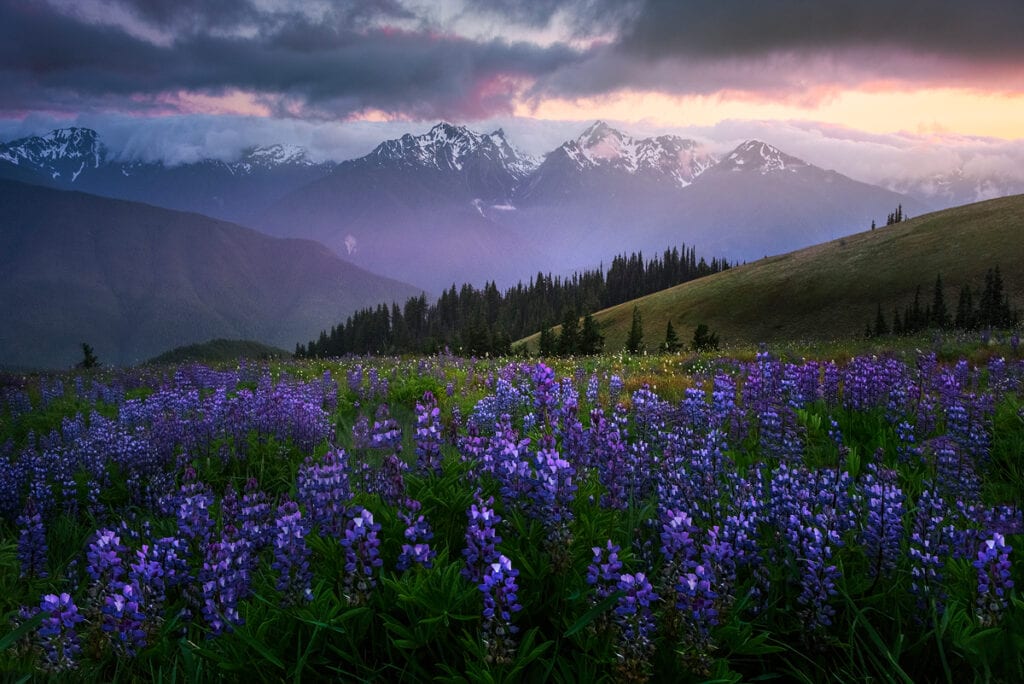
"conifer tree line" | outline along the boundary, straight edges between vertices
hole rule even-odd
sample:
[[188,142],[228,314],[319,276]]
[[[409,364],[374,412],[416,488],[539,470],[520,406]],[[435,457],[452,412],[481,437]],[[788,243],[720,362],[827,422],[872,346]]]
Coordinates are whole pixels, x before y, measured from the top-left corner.
[[[347,354],[390,353],[432,353],[447,347],[469,355],[510,353],[512,341],[541,330],[572,321],[578,326],[580,316],[701,277],[723,271],[733,266],[727,260],[714,258],[709,262],[696,255],[695,248],[683,246],[664,250],[662,255],[646,260],[641,252],[614,257],[606,272],[603,266],[564,277],[538,272],[526,285],[521,282],[502,293],[492,281],[480,289],[468,284],[446,289],[435,302],[429,303],[425,294],[410,298],[401,306],[396,303],[362,309],[307,344],[297,344],[296,357],[327,357]],[[585,318],[576,340],[570,335],[565,344],[576,347],[560,353],[596,353],[600,350],[597,325]],[[557,339],[553,344],[554,353],[560,352]]]
[[876,337],[890,334],[901,335],[913,334],[926,329],[948,329],[971,330],[986,328],[1014,328],[1020,323],[1019,312],[1011,307],[1008,296],[1004,292],[1004,284],[998,265],[987,270],[983,287],[979,292],[976,306],[974,292],[969,284],[964,284],[960,290],[955,312],[946,304],[941,274],[937,274],[930,303],[923,305],[921,287],[917,286],[913,301],[905,306],[902,313],[897,306],[893,310],[891,319],[887,319],[879,303],[877,307],[874,323],[866,326],[865,333],[867,337]]
[[906,218],[903,213],[902,206],[903,205],[899,204],[896,210],[888,215],[886,224],[887,226],[896,224],[904,221]]

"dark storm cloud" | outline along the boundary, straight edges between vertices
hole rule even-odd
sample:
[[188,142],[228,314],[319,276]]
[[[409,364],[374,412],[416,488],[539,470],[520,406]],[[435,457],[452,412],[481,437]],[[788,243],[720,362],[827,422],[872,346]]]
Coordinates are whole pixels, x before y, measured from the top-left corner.
[[[293,116],[344,117],[370,109],[404,117],[472,119],[510,112],[525,87],[528,97],[601,95],[628,88],[688,94],[740,93],[755,97],[813,102],[832,89],[878,83],[1024,89],[1024,3],[1019,0],[838,0],[831,2],[796,0],[480,0],[454,6],[464,35],[440,24],[430,3],[389,0],[308,3],[297,0],[79,0],[0,0],[0,115],[42,110],[72,112],[114,110],[152,113],[176,107],[178,93],[221,94],[242,90],[277,113]],[[528,38],[544,29],[546,44],[473,37],[475,22]],[[571,32],[558,43],[555,31]]]
[[235,88],[265,96],[269,102],[286,101],[288,110],[310,111],[337,117],[369,108],[405,115],[473,118],[510,109],[514,91],[508,79],[540,77],[580,58],[576,52],[564,46],[542,47],[527,43],[510,43],[500,40],[474,41],[427,30],[401,30],[370,26],[353,28],[353,11],[367,20],[377,11],[392,15],[401,8],[389,2],[352,4],[341,14],[332,12],[315,19],[301,13],[278,13],[271,22],[263,15],[261,28],[252,36],[219,32],[179,33],[166,46],[136,37],[118,27],[92,23],[48,9],[47,5],[23,3],[0,4],[0,85],[6,93],[1,107],[8,113],[41,108],[72,111],[109,106],[120,97],[125,108],[138,109],[158,105],[162,94],[188,91],[218,94]]
[[624,88],[705,95],[728,91],[763,98],[813,103],[839,88],[852,88],[886,82],[904,87],[939,86],[1015,90],[1024,90],[1024,3],[1019,0],[839,0],[824,2],[801,0],[645,0],[621,24],[615,42],[593,48],[587,58],[542,80],[533,91],[534,96],[560,95],[575,96],[599,95]]
[[[263,5],[259,7],[249,0],[122,0],[110,0],[147,26],[155,29],[177,32],[204,32],[221,29],[245,29],[265,32],[304,14],[301,2],[291,5]],[[344,0],[321,6],[305,2],[305,13],[315,10],[323,21],[351,28],[362,28],[377,20],[416,19],[415,15],[396,0]]]
[[118,4],[123,7],[140,20],[151,26],[168,29],[178,29],[202,27],[213,28],[232,26],[252,21],[258,17],[258,13],[249,0],[218,0],[211,2],[204,0],[119,0]]
[[797,52],[854,48],[885,47],[968,59],[1009,57],[1017,60],[1024,55],[1024,4],[1018,0],[834,0],[825,3],[803,0],[647,0],[632,26],[626,27],[621,42],[622,50],[650,57],[725,57],[761,55],[776,52]]
[[562,15],[566,24],[577,32],[576,37],[585,37],[593,33],[608,32],[617,33],[624,26],[634,21],[643,4],[641,0],[474,0],[467,11],[484,15],[498,15],[511,22],[533,28],[546,28],[558,14]]

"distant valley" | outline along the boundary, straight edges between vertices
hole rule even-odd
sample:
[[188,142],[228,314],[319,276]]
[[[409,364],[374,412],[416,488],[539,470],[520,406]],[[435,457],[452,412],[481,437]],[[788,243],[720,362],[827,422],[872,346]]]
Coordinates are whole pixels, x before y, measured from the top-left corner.
[[0,365],[18,368],[68,368],[81,359],[80,342],[89,342],[103,363],[119,365],[138,363],[174,347],[221,337],[252,339],[288,349],[316,334],[327,321],[340,320],[362,307],[418,295],[420,291],[410,285],[373,275],[341,259],[321,245],[306,240],[273,238],[240,226],[195,214],[0,180],[0,334]]

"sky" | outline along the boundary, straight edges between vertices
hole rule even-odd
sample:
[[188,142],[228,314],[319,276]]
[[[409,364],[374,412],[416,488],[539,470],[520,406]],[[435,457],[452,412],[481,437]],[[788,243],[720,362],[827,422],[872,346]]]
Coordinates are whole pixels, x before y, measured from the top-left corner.
[[636,135],[670,132],[684,134],[721,149],[755,136],[807,160],[870,181],[956,166],[1024,173],[1024,1],[1012,0],[357,0],[0,0],[0,141],[61,126],[84,125],[96,128],[117,155],[175,163],[209,156],[228,158],[251,144],[283,142],[305,145],[314,158],[345,159],[365,154],[379,141],[447,120],[482,131],[502,127],[524,151],[540,155],[602,118]]

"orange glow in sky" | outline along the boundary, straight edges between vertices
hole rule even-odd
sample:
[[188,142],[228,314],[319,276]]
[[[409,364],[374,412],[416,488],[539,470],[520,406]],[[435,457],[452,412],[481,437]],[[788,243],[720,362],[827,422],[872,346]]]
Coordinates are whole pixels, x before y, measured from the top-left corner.
[[518,105],[515,115],[541,119],[572,120],[604,119],[643,122],[659,126],[709,126],[726,119],[753,120],[811,120],[876,133],[909,132],[919,134],[943,133],[1011,139],[1024,139],[1024,94],[997,94],[950,88],[937,88],[912,91],[843,91],[825,97],[817,103],[804,105],[752,99],[740,95],[676,96],[653,92],[630,92],[577,100],[552,99]]

